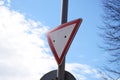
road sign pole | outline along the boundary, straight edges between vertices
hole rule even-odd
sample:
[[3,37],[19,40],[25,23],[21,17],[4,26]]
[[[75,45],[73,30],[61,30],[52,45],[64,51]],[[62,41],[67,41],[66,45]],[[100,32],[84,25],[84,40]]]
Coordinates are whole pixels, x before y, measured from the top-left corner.
[[62,11],[61,20],[61,24],[68,22],[67,21],[68,9],[68,0],[62,0]]
[[[62,11],[61,20],[61,24],[66,23],[67,22],[68,8],[68,0],[62,0]],[[57,76],[58,80],[64,80],[65,78],[65,56],[61,64],[59,65],[58,66]]]

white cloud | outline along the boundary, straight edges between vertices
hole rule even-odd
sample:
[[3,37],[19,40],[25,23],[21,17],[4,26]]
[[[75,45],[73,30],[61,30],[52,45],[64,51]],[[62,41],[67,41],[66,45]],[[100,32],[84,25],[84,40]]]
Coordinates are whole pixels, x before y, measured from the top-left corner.
[[27,20],[24,15],[15,11],[13,11],[6,7],[2,6],[0,8],[0,80],[28,80],[39,79],[42,74],[52,69],[52,68],[54,69],[53,65],[54,66],[56,66],[54,61],[52,57],[49,55],[45,53],[47,49],[45,46],[45,41],[41,38],[43,35],[47,30],[46,26],[42,25],[40,22],[36,22],[32,20],[29,19]]
[[88,80],[88,77],[87,79],[86,75],[89,76],[89,79],[90,77],[94,79],[94,78],[98,78],[101,76],[98,76],[98,71],[97,70],[92,68],[92,67],[89,66],[84,64],[74,63],[69,63],[71,64],[67,64],[66,69],[70,71],[72,73],[76,75],[74,75],[77,79],[78,80]]
[[4,0],[0,0],[0,6],[3,5],[4,5]]
[[[47,27],[40,22],[39,21],[35,21],[30,19],[26,19],[26,17],[21,13],[11,10],[7,7],[3,6],[0,6],[0,80],[38,80],[47,72],[57,68],[57,66],[55,61],[53,57],[48,54],[49,53],[49,49],[46,47],[46,43],[43,37],[48,29],[47,28]],[[66,69],[71,72],[79,79],[83,80],[87,80],[87,77],[85,77],[86,74],[95,75],[97,74],[95,69],[92,69],[90,66],[76,63],[70,63],[66,65]],[[8,0],[9,3],[10,0]]]

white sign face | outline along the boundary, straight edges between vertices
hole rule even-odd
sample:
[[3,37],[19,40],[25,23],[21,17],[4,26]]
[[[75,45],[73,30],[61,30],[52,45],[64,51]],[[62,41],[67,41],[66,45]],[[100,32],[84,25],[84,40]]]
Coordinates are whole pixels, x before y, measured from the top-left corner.
[[73,40],[76,33],[78,29],[80,24],[82,21],[82,19],[76,19],[76,20],[63,24],[52,30],[47,33],[48,42],[53,53],[58,64],[60,65],[66,54],[71,44],[72,40]]
[[66,26],[65,28],[62,28],[53,32],[50,33],[50,36],[53,42],[53,45],[56,51],[59,58],[61,57],[63,50],[64,50],[67,43],[70,38],[70,36],[74,28],[75,24],[71,24],[73,25]]

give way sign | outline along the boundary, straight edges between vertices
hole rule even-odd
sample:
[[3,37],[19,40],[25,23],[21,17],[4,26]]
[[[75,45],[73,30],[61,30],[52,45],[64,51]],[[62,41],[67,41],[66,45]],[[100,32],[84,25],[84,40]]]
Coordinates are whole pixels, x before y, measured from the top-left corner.
[[59,26],[54,29],[49,31],[48,33],[47,31],[47,37],[49,45],[51,49],[58,64],[59,66],[61,64],[70,46],[76,34],[76,32],[77,32],[80,25],[82,21],[82,19],[78,19],[71,21],[67,23],[65,23]]

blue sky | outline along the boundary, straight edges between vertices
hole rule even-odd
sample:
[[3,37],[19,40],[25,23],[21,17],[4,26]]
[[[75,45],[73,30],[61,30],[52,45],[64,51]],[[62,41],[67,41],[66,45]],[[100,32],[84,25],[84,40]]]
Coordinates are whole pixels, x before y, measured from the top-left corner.
[[[96,61],[97,61],[97,57],[102,56],[100,51],[100,54],[99,51],[98,46],[100,43],[100,37],[98,36],[99,32],[99,29],[97,27],[101,25],[102,5],[100,1],[101,0],[95,0],[91,1],[85,0],[76,1],[70,0],[69,2],[68,17],[68,21],[73,20],[78,18],[82,18],[83,20],[83,21],[72,45],[68,53],[68,62],[74,62],[74,60],[78,59],[82,56],[81,60],[79,61],[81,62],[89,64],[93,63],[92,61]],[[27,18],[29,18],[33,19],[37,21],[40,21],[45,25],[49,27],[49,29],[52,29],[59,25],[60,25],[61,13],[61,0],[55,1],[57,0],[48,1],[44,0],[44,1],[39,0],[41,1],[35,0],[36,1],[29,0],[25,0],[24,3],[25,3],[24,5],[22,0],[11,1],[11,9],[16,10],[23,13]],[[92,62],[86,62],[86,60],[91,60],[91,61]],[[71,61],[71,56],[74,59],[72,60]],[[95,60],[92,60],[93,58]],[[76,51],[78,52],[73,52]],[[88,56],[90,57],[85,57]],[[99,62],[95,62],[97,63]]]
[[[61,0],[8,0],[0,0],[0,40],[0,80],[12,80],[38,80],[46,73],[54,69],[57,69],[57,64],[49,47],[47,41],[46,36],[46,32],[51,29],[55,28],[56,26],[60,25],[61,13]],[[70,71],[77,79],[78,80],[94,80],[99,79],[99,74],[97,73],[97,69],[101,67],[104,63],[106,58],[103,50],[101,50],[98,46],[104,43],[99,35],[102,32],[97,28],[102,25],[102,20],[101,16],[103,13],[101,0],[91,0],[93,1],[85,0],[69,0],[68,18],[68,22],[69,21],[79,18],[80,18],[84,19],[75,37],[67,54],[66,59],[66,70]]]

